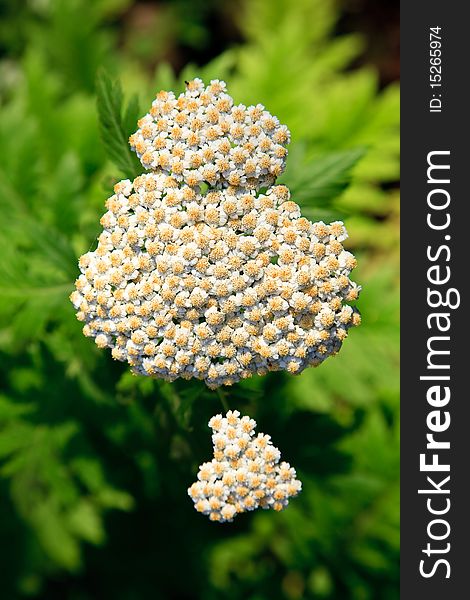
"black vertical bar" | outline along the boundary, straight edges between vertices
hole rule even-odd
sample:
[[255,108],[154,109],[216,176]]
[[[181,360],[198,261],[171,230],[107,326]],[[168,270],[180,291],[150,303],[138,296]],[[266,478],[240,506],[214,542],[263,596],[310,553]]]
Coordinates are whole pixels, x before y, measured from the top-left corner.
[[[401,127],[402,187],[402,257],[401,333],[402,377],[401,387],[402,477],[401,506],[401,599],[461,599],[470,597],[467,580],[470,576],[468,544],[470,540],[470,393],[466,375],[470,370],[470,323],[467,315],[468,281],[470,274],[467,219],[469,214],[470,136],[469,117],[470,99],[467,95],[470,52],[470,22],[466,17],[469,11],[468,3],[454,0],[415,2],[404,0],[401,4],[401,66],[402,88]],[[444,299],[450,288],[450,304],[455,305],[460,296],[460,306],[455,308],[440,306],[432,308],[427,300],[428,289],[440,291]],[[420,454],[427,466],[434,460],[440,465],[449,465],[450,471],[425,471],[420,468]],[[450,448],[433,448],[426,434],[433,434],[432,440],[450,443]],[[451,169],[433,169],[427,177],[428,161],[449,165]],[[442,330],[451,323],[448,331],[439,331],[437,317],[429,317],[433,313],[446,314],[438,320]],[[429,354],[431,350],[450,350],[450,354]],[[440,64],[434,51],[440,38]],[[451,278],[445,283],[432,283],[429,279],[442,281],[449,273]],[[438,295],[433,293],[430,302],[439,304]],[[445,401],[445,387],[449,387],[450,401]],[[440,27],[435,38],[431,37],[431,29]],[[444,206],[450,197],[449,207],[439,209],[431,206]],[[450,379],[419,379],[438,376]],[[438,230],[449,219],[449,226]]]

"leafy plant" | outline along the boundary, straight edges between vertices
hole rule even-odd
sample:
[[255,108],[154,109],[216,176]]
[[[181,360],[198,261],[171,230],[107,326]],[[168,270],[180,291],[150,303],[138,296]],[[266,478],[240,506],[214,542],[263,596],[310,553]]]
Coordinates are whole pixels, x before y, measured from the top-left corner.
[[[332,0],[246,0],[237,13],[242,41],[203,66],[188,65],[177,75],[162,56],[143,64],[122,40],[129,2],[120,0],[32,2],[16,11],[6,2],[0,47],[10,55],[0,66],[0,204],[4,222],[0,235],[0,374],[4,389],[0,402],[0,534],[2,538],[2,593],[8,598],[287,598],[382,600],[396,598],[398,547],[398,191],[398,89],[394,85],[380,91],[374,70],[349,68],[363,47],[358,35],[333,36],[338,9]],[[118,177],[133,178],[138,163],[126,144],[141,107],[148,107],[157,88],[182,90],[184,80],[195,76],[225,79],[235,100],[246,103],[262,102],[293,132],[287,171],[283,179],[311,219],[344,219],[360,266],[355,277],[365,288],[358,302],[364,324],[348,338],[339,356],[294,378],[276,374],[247,381],[223,392],[223,403],[252,415],[297,468],[305,490],[280,516],[264,512],[244,516],[227,528],[204,522],[184,493],[211,448],[207,420],[222,409],[221,397],[198,382],[167,383],[135,377],[83,337],[68,298],[77,275],[76,258],[94,246],[105,201]],[[134,37],[160,35],[157,18],[154,31],[134,30]]]

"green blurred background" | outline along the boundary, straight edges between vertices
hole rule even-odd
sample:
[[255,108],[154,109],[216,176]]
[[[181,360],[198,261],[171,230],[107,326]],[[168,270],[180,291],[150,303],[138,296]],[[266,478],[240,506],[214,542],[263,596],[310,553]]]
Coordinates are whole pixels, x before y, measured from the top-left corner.
[[[48,600],[247,599],[391,600],[398,598],[399,509],[398,472],[398,104],[397,9],[395,3],[360,0],[247,0],[236,2],[189,0],[150,2],[123,0],[0,0],[0,380],[0,596],[6,600],[33,598]],[[251,415],[297,469],[305,489],[284,512],[261,511],[239,516],[233,524],[217,525],[195,511],[185,491],[194,479],[198,465],[212,455],[208,418],[223,409],[218,395],[197,382],[168,384],[136,377],[83,336],[68,297],[78,273],[76,257],[92,248],[100,229],[99,219],[114,182],[130,174],[113,165],[101,141],[95,90],[98,69],[121,81],[124,96],[120,126],[129,135],[136,115],[143,115],[159,88],[183,91],[183,81],[194,76],[225,79],[236,102],[265,104],[293,132],[285,181],[309,218],[343,218],[351,236],[347,244],[360,261],[352,277],[364,286],[358,302],[364,324],[350,335],[339,355],[295,378],[276,374],[247,381],[224,392],[229,406]]]

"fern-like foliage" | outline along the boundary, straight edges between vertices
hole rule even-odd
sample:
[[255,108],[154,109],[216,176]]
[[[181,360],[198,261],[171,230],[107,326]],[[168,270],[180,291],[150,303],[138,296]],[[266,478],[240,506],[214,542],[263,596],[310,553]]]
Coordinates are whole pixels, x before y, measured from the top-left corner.
[[[173,16],[184,11],[184,0],[166,4],[153,20],[128,12],[131,0],[52,0],[21,5],[6,1],[0,36],[12,58],[0,64],[0,360],[0,535],[2,539],[2,597],[9,598],[177,598],[317,598],[327,600],[391,600],[397,597],[398,531],[398,193],[394,186],[398,176],[398,87],[380,90],[374,70],[350,68],[364,46],[358,35],[332,36],[338,16],[334,0],[243,0],[237,12],[242,40],[204,66],[187,65],[177,75],[166,62],[134,58],[178,29]],[[222,398],[197,381],[168,383],[133,376],[83,336],[68,297],[78,272],[76,257],[94,247],[105,202],[118,178],[134,178],[142,168],[126,142],[138,118],[160,88],[182,91],[185,78],[225,79],[236,102],[262,103],[293,132],[284,181],[308,218],[345,221],[359,265],[355,277],[365,288],[358,302],[364,324],[350,335],[338,357],[295,378],[277,374],[252,379],[221,392]],[[207,422],[225,404],[253,416],[298,470],[305,490],[281,515],[264,512],[247,515],[228,528],[218,528],[197,515],[184,493],[211,447]],[[127,25],[118,30],[115,23],[124,13]],[[126,28],[140,22],[131,40]],[[185,44],[197,34],[188,28]],[[107,73],[119,73],[121,85]]]
[[108,156],[125,177],[133,180],[142,170],[141,165],[135,154],[131,152],[128,142],[129,135],[135,129],[137,119],[139,115],[139,107],[137,95],[133,95],[124,112],[123,105],[123,95],[120,81],[113,81],[105,71],[99,71],[96,85],[97,103],[102,139]]

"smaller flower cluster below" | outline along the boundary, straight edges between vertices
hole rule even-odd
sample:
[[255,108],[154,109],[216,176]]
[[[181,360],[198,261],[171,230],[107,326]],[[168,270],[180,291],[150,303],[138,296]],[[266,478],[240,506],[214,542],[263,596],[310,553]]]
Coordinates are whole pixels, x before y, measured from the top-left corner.
[[240,417],[239,411],[228,411],[225,417],[219,414],[210,419],[209,426],[213,432],[212,438],[214,449],[214,459],[201,465],[198,474],[198,480],[187,491],[194,503],[196,510],[208,516],[212,521],[231,522],[237,514],[261,508],[266,509],[283,510],[288,504],[289,499],[297,495],[301,489],[301,483],[296,477],[296,471],[286,462],[280,462],[281,455],[279,450],[273,446],[270,436],[260,433],[255,436],[256,421],[247,416]]

